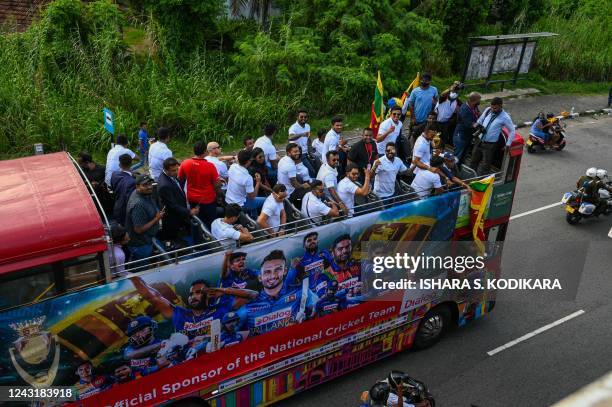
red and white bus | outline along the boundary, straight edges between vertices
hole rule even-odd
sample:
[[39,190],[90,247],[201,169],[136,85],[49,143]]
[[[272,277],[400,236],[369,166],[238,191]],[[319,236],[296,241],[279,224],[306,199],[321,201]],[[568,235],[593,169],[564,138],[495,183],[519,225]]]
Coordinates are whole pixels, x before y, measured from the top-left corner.
[[[163,244],[146,268],[133,270],[125,276],[109,267],[109,226],[91,187],[72,158],[64,152],[0,162],[0,324],[0,386],[72,386],[79,397],[75,404],[89,406],[135,406],[171,403],[175,405],[246,406],[270,404],[412,346],[432,346],[449,327],[461,326],[493,310],[496,293],[486,290],[407,290],[366,297],[363,276],[376,241],[396,242],[400,248],[415,243],[415,253],[423,242],[471,241],[474,231],[470,218],[470,192],[457,190],[421,200],[400,182],[401,197],[393,205],[377,206],[373,196],[361,204],[370,209],[359,215],[314,226],[291,210],[291,225],[286,236],[259,240],[226,253],[220,243],[209,240],[195,247],[165,253]],[[506,235],[524,144],[518,133],[510,149],[500,151],[494,162],[492,192],[484,207],[484,235],[488,242],[502,242]],[[500,252],[491,254],[484,270],[473,271],[483,278],[499,275]],[[477,179],[472,170],[462,168],[462,179]]]

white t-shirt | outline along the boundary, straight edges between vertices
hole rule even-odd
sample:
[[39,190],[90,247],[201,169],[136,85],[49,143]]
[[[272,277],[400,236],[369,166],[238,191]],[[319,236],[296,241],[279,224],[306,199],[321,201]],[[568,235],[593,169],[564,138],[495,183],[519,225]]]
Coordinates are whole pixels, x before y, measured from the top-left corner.
[[314,150],[314,154],[318,156],[319,159],[322,159],[323,155],[323,150],[324,146],[323,142],[321,142],[318,138],[312,141],[312,146]]
[[340,134],[336,133],[333,129],[330,129],[326,135],[323,144],[322,155],[321,159],[324,163],[326,160],[326,152],[334,150],[338,150],[338,146],[340,141]]
[[457,106],[457,100],[452,100],[448,99],[444,102],[436,104],[435,110],[437,113],[437,122],[448,122],[452,116]]
[[217,169],[219,176],[227,180],[228,178],[228,169],[227,164],[222,161],[217,157],[210,156],[206,156],[205,159],[209,162],[213,164],[214,164]]
[[157,181],[160,175],[163,170],[163,163],[165,159],[172,157],[172,152],[163,141],[157,141],[150,146],[149,153],[149,167],[150,175]]
[[308,153],[308,136],[310,132],[310,125],[306,122],[303,128],[297,121],[289,129],[288,134],[297,136],[302,135],[301,137],[295,140],[289,142],[294,142],[300,146],[304,154]]
[[386,156],[380,157],[380,164],[377,168],[373,191],[377,195],[382,198],[385,198],[393,195],[395,191],[395,184],[398,173],[408,170],[400,158],[395,158],[392,163]]
[[254,144],[254,148],[257,147],[261,148],[264,152],[266,164],[270,167],[270,161],[277,159],[276,149],[272,142],[270,138],[264,135],[258,138]]
[[421,199],[427,198],[430,194],[433,188],[439,188],[442,186],[440,176],[437,174],[427,170],[423,170],[418,173],[415,177],[411,184],[411,186],[417,193]]
[[240,236],[240,232],[234,229],[233,225],[230,225],[224,222],[222,218],[216,218],[211,224],[211,233],[216,240],[224,240],[226,239],[239,240]]
[[294,178],[297,177],[297,168],[295,162],[289,156],[285,156],[279,160],[278,164],[277,175],[277,182],[284,185],[287,189],[287,194],[289,195],[293,193],[295,189],[291,183],[290,178]]
[[302,202],[301,213],[304,218],[314,218],[309,221],[315,224],[320,221],[320,217],[327,215],[332,209],[326,205],[310,191],[303,196]]
[[120,171],[119,158],[121,155],[126,154],[131,155],[129,156],[133,158],[137,155],[129,149],[120,145],[116,145],[108,151],[105,172],[105,180],[106,184],[110,186],[110,182],[112,173],[116,171]]
[[328,188],[337,188],[337,181],[338,173],[337,169],[331,167],[325,162],[320,168],[317,175],[317,180],[323,181],[324,190],[327,197],[331,199],[332,198],[328,191]]
[[394,123],[392,118],[388,118],[382,122],[379,128],[378,133],[379,135],[387,132],[393,124],[395,126],[395,130],[388,135],[382,142],[377,142],[377,148],[379,155],[384,155],[385,153],[386,146],[390,141],[395,143],[398,137],[401,133],[402,126],[403,126],[402,122],[398,120],[398,123]]
[[270,227],[272,227],[276,233],[279,229],[281,217],[281,213],[284,208],[283,202],[277,202],[272,194],[265,199],[261,212],[266,214],[268,217],[268,223]]
[[[431,164],[430,163],[431,155],[431,145],[430,140],[428,140],[421,134],[417,139],[414,146],[413,157],[419,157],[421,162],[427,165]],[[417,167],[414,170],[414,174],[418,174],[422,170]]]
[[253,178],[249,173],[247,169],[241,166],[237,163],[233,163],[228,171],[229,179],[225,197],[226,203],[230,204],[235,203],[242,207],[245,203],[247,198],[247,194],[254,192]]
[[296,163],[297,174],[301,179],[302,182],[309,182],[313,179],[310,176],[309,172],[305,165],[301,162],[297,164]]
[[354,203],[355,193],[359,187],[352,181],[346,177],[338,183],[337,190],[339,197],[343,202],[346,206],[349,212],[349,216],[352,216],[354,213]]

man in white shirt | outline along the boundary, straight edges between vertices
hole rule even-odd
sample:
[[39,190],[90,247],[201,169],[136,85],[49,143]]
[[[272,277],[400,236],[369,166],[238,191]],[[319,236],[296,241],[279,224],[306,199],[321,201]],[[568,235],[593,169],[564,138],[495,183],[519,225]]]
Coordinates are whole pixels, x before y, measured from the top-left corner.
[[221,156],[221,148],[218,142],[209,142],[207,145],[207,155],[205,159],[215,165],[220,178],[222,178],[226,184],[227,183],[228,177],[228,166],[235,160],[235,156]]
[[376,139],[378,154],[382,157],[385,153],[385,148],[388,142],[396,143],[396,141],[401,132],[403,124],[400,120],[400,117],[402,113],[402,108],[396,105],[391,110],[391,117],[383,121],[379,127],[378,134]]
[[339,153],[333,150],[331,150],[326,153],[326,162],[321,166],[317,175],[317,179],[323,183],[325,195],[329,201],[331,200],[339,205],[346,215],[349,212],[337,193],[338,175]]
[[157,136],[157,141],[150,146],[149,151],[149,168],[150,174],[155,181],[157,181],[163,169],[163,163],[165,159],[172,157],[172,152],[167,145],[170,139],[170,129],[161,127],[158,131]]
[[435,195],[439,194],[443,192],[441,178],[442,173],[440,169],[444,163],[444,158],[437,156],[431,158],[429,169],[421,171],[416,175],[411,185],[411,186],[417,193],[421,199],[425,199],[431,195],[431,191],[434,190]]
[[318,130],[317,135],[317,139],[316,139],[312,141],[312,145],[314,152],[314,156],[320,160],[321,161],[322,161],[324,156],[323,154],[324,144],[324,140],[326,136],[327,131],[323,128],[322,128]]
[[128,154],[132,159],[138,159],[134,152],[127,148],[128,142],[127,138],[122,135],[118,135],[116,145],[108,151],[105,172],[105,182],[109,187],[111,183],[111,177],[114,172],[121,170],[119,162],[119,157],[124,154]]
[[337,151],[340,153],[341,151],[345,153],[348,151],[348,147],[346,145],[346,140],[342,137],[341,133],[343,128],[343,120],[340,116],[336,116],[331,119],[332,127],[327,133],[324,140],[322,154],[322,160],[324,161],[328,151]]
[[253,185],[253,178],[249,173],[247,168],[251,161],[251,153],[245,150],[241,150],[238,154],[238,163],[232,164],[228,172],[228,184],[225,196],[225,200],[227,204],[236,204],[245,211],[257,217],[256,211],[262,207],[265,197],[257,197],[261,184],[261,179],[258,173],[255,174],[255,185]]
[[309,190],[311,186],[307,183],[300,184],[297,178],[297,164],[300,159],[300,151],[299,146],[295,143],[289,143],[286,147],[286,156],[280,159],[278,163],[277,176],[277,183],[286,186],[287,195],[291,196],[296,189],[304,189]]
[[311,145],[310,136],[310,126],[307,122],[308,118],[308,114],[303,108],[302,110],[298,111],[297,120],[288,130],[289,135],[288,139],[289,143],[296,143],[300,148],[302,152],[302,162],[309,171],[311,177],[314,177],[316,173],[308,157],[308,153]]
[[428,170],[431,157],[431,149],[432,151],[431,140],[436,136],[436,131],[432,128],[427,128],[417,139],[415,143],[413,153],[412,166],[414,169],[414,174],[418,174],[422,170]]
[[[383,199],[392,197],[395,193],[395,187],[397,176],[398,174],[403,175],[408,174],[408,169],[401,160],[395,157],[395,143],[389,142],[386,147],[385,155],[375,161],[371,171],[376,175],[373,192],[379,197]],[[390,199],[387,203],[391,203]]]
[[366,196],[369,192],[370,189],[371,171],[366,169],[365,172],[365,180],[363,186],[359,187],[356,183],[360,176],[359,167],[352,163],[347,164],[346,176],[338,184],[337,188],[338,196],[344,204],[348,211],[348,216],[354,216],[354,204],[355,196]]
[[279,160],[276,152],[276,148],[273,143],[273,137],[277,129],[276,125],[270,123],[265,126],[264,131],[264,135],[260,137],[255,141],[254,148],[257,147],[261,148],[264,152],[266,163],[269,169],[274,170],[272,171],[275,178],[277,165]]
[[442,139],[444,144],[450,143],[450,139],[454,131],[454,125],[451,130],[451,119],[458,107],[457,93],[453,91],[441,93],[440,100],[434,109],[437,114],[436,123],[437,130],[441,132]]
[[273,187],[272,192],[266,199],[263,205],[261,213],[257,219],[257,223],[269,236],[273,237],[285,235],[283,227],[286,223],[286,214],[284,208],[284,199],[288,196],[286,187],[282,184],[278,184]]
[[329,206],[322,202],[320,199],[324,197],[323,184],[320,180],[314,180],[311,186],[312,191],[307,193],[302,200],[301,209],[301,213],[304,218],[309,219],[310,223],[317,225],[321,224],[322,217],[328,215],[332,217],[337,217],[340,213],[336,204],[331,202]]
[[249,242],[253,240],[253,237],[248,229],[237,223],[241,213],[241,210],[239,206],[235,204],[226,205],[224,218],[219,218],[214,220],[211,225],[211,233],[216,240],[232,240],[236,242]]

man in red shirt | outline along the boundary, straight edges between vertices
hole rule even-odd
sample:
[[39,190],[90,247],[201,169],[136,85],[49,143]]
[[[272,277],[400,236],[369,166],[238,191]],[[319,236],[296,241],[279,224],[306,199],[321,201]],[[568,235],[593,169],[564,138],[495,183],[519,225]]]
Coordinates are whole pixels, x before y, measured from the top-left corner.
[[199,205],[199,211],[198,216],[209,229],[212,222],[216,219],[217,195],[221,182],[215,165],[205,160],[206,147],[201,141],[194,144],[194,157],[184,160],[180,166],[178,174],[178,178],[186,183],[187,199],[192,209]]

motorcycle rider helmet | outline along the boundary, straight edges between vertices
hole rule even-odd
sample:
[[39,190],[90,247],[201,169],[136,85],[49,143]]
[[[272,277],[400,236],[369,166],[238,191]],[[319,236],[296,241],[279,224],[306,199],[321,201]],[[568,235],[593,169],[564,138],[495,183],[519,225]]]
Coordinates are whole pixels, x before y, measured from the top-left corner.
[[[147,316],[140,316],[132,320],[128,325],[127,334],[129,337],[129,343],[135,347],[139,347],[150,342],[154,335],[154,333],[157,327],[157,322],[151,318]],[[149,328],[148,332],[144,335],[138,335],[136,334],[148,327]]]
[[388,383],[384,382],[378,382],[373,385],[369,391],[370,401],[370,406],[386,406],[387,402],[390,392],[390,387]]
[[390,385],[393,389],[396,389],[399,385],[403,384],[403,378],[407,375],[403,372],[394,370],[389,373],[388,378],[387,378]]
[[555,116],[552,112],[548,112],[546,115],[546,116],[547,119],[551,119],[555,117]]
[[607,171],[604,169],[597,169],[596,174],[597,178],[599,178],[601,180],[607,177]]
[[597,176],[597,168],[593,167],[589,168],[588,168],[585,173],[587,177],[593,178]]

